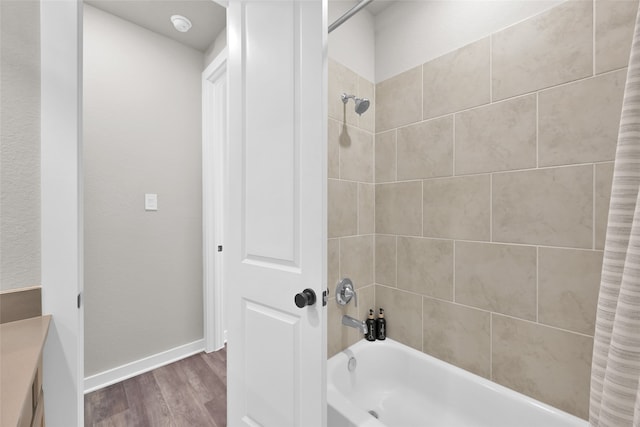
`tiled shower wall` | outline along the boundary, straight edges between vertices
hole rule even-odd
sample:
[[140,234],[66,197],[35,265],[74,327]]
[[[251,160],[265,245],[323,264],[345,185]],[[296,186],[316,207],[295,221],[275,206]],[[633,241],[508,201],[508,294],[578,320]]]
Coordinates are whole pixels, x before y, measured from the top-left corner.
[[[386,308],[389,337],[584,418],[588,415],[589,380],[595,315],[615,150],[636,1],[571,1],[376,85],[375,156],[375,306]],[[367,152],[353,168],[364,175],[343,175],[343,158],[334,167],[329,189],[331,202],[351,200],[351,211],[356,210],[355,193],[369,178]],[[368,234],[364,237],[342,237],[331,242],[343,261],[356,243],[365,252],[372,239]],[[346,212],[334,213],[333,237],[352,235],[357,229],[337,230],[335,223],[345,224]]]
[[[375,107],[374,84],[334,61],[329,60],[328,186],[328,286],[330,293],[328,308],[328,356],[331,356],[359,340],[363,336],[355,330],[341,325],[342,314],[347,314],[362,319],[366,317],[367,309],[374,306],[374,250],[375,234],[374,137]],[[353,301],[347,306],[341,307],[335,303],[335,290],[337,282],[344,277],[351,278],[356,288],[358,297],[358,308]],[[371,105],[368,111],[360,117],[355,112],[353,99],[344,105],[340,97],[343,92],[370,99]]]

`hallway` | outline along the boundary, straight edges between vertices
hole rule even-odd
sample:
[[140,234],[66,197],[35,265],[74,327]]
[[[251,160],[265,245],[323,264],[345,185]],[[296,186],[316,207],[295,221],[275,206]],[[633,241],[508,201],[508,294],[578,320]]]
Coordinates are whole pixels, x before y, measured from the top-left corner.
[[226,427],[226,347],[216,352],[208,354],[201,353],[85,395],[85,427],[162,427],[166,426],[179,427],[201,426]]

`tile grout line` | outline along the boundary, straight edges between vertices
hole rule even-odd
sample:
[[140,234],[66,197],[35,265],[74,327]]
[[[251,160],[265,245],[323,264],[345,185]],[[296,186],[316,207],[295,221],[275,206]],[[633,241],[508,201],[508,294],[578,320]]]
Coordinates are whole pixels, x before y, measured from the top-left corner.
[[458,306],[463,307],[481,312],[503,317],[510,319],[528,323],[534,325],[551,329],[571,334],[589,338],[593,338],[593,335],[589,335],[581,332],[560,327],[545,323],[538,323],[534,320],[523,318],[500,312],[491,311],[486,309],[449,300],[429,295],[422,294],[409,290],[391,286],[387,284],[378,283],[379,286],[385,287],[391,290],[408,294],[416,297],[427,298],[437,301]]
[[597,172],[595,163],[593,166],[593,185],[592,202],[593,206],[592,215],[592,249],[595,250],[596,240],[596,174]]
[[424,343],[424,325],[425,321],[424,312],[424,297],[422,297],[421,300],[421,323],[420,327],[421,331],[421,342],[420,346],[422,350],[421,350],[424,354],[425,350]]
[[397,133],[397,129],[398,128],[394,129],[394,138],[395,156],[395,160],[394,158],[395,166],[395,182],[398,182],[398,152]]
[[452,176],[456,176],[455,162],[456,156],[456,113],[455,113],[451,116],[453,116],[452,135]]
[[398,288],[398,236],[394,236],[395,252],[395,279],[394,283],[396,288]]
[[536,92],[536,169],[540,168],[540,92]]
[[421,211],[421,236],[424,237],[424,181],[421,181],[421,203],[420,207]]
[[453,256],[452,267],[453,271],[452,272],[453,284],[452,288],[453,294],[453,302],[456,302],[456,240],[453,240]]
[[597,23],[596,14],[596,1],[594,0],[592,3],[592,76],[596,76],[596,21]]
[[489,86],[490,104],[492,104],[494,99],[493,92],[493,39],[494,33],[493,33],[489,35]]
[[361,214],[360,209],[360,183],[356,181],[356,231],[356,235],[360,235],[360,218]]
[[489,368],[490,380],[493,380],[493,314],[494,313],[490,312],[489,319],[490,319],[489,330],[490,349],[489,360],[490,365]]
[[489,229],[490,233],[489,238],[489,242],[493,242],[494,238],[493,237],[493,172],[489,177],[490,181],[489,190],[489,211],[490,215],[489,220]]
[[539,246],[536,246],[536,323],[539,323],[539,300],[540,302],[539,295]]

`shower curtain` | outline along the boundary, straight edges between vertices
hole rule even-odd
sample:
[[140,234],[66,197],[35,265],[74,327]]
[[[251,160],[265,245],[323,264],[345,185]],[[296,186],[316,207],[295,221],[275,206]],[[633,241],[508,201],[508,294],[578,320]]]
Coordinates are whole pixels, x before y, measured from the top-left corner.
[[615,159],[614,174],[596,322],[591,379],[590,408],[590,425],[595,426],[640,426],[640,198],[640,23],[637,15],[626,84]]

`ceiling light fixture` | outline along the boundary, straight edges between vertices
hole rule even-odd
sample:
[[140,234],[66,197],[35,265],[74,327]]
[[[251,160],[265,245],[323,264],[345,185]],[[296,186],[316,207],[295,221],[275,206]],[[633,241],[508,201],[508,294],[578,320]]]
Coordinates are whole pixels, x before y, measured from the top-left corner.
[[192,26],[192,25],[191,21],[187,18],[181,15],[173,15],[170,19],[173,25],[177,31],[184,33],[188,31]]

